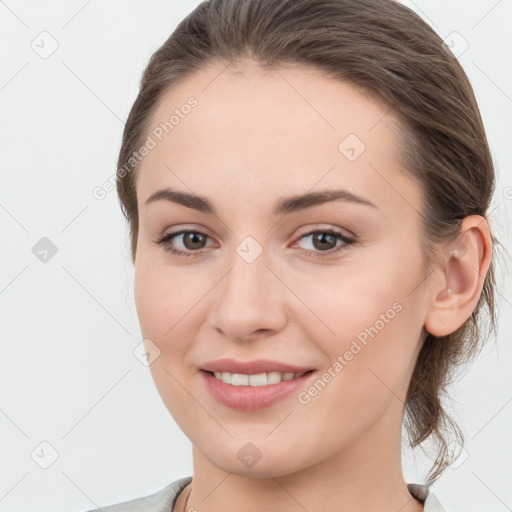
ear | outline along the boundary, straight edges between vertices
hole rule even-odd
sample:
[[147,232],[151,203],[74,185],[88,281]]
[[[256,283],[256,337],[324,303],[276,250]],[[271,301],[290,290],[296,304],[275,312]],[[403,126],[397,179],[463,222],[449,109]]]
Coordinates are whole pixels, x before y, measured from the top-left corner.
[[463,219],[461,232],[455,241],[441,251],[440,263],[436,273],[437,278],[429,288],[429,301],[427,313],[425,320],[425,329],[431,334],[438,337],[447,335],[455,331],[469,318],[477,304],[481,294],[485,278],[491,261],[492,251],[492,243],[488,223],[484,217],[477,215],[472,215]]

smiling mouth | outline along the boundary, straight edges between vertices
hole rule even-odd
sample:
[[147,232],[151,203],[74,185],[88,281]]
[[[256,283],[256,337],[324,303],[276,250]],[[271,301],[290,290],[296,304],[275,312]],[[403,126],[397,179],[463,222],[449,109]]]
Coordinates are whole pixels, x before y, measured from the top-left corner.
[[274,384],[278,384],[284,381],[288,381],[297,379],[314,371],[315,370],[310,370],[298,373],[267,372],[255,374],[247,374],[224,372],[217,372],[202,370],[218,380],[234,386],[257,387],[266,386]]
[[290,397],[314,378],[317,371],[313,369],[297,373],[267,372],[261,372],[257,374],[246,374],[222,372],[203,369],[199,372],[203,379],[204,384],[212,397],[219,403],[224,406],[238,411],[253,412],[272,406]]

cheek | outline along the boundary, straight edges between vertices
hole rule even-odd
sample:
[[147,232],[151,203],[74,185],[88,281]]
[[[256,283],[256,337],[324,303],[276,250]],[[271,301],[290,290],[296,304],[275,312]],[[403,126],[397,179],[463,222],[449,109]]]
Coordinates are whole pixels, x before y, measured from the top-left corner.
[[169,278],[163,270],[155,265],[142,265],[142,257],[135,267],[134,286],[134,297],[140,326],[146,352],[159,351],[157,356],[151,363],[149,367],[152,377],[159,394],[168,410],[178,424],[186,431],[190,428],[187,424],[187,400],[191,399],[182,386],[187,386],[186,376],[183,371],[183,360],[189,341],[187,335],[185,315],[190,308],[189,301],[184,300],[182,288],[176,286],[176,281]]
[[162,342],[172,338],[174,333],[179,327],[179,323],[185,316],[194,298],[198,293],[198,289],[189,282],[184,282],[184,277],[177,272],[149,260],[144,262],[142,258],[136,263],[134,281],[134,298],[138,317],[143,335],[149,337],[154,336]]
[[401,283],[392,279],[393,269],[387,268],[385,272],[373,269],[368,265],[361,265],[358,270],[355,266],[345,269],[340,267],[339,271],[322,274],[317,272],[307,281],[301,278],[301,282],[296,284],[295,291],[299,297],[303,297],[310,310],[308,317],[309,324],[316,330],[317,336],[321,333],[323,338],[331,341],[330,348],[339,350],[344,348],[344,343],[359,336],[364,341],[366,329],[378,322],[377,326],[381,330],[395,319],[397,311],[403,303],[405,296],[401,289]]
[[417,333],[409,319],[410,309],[406,304],[390,301],[386,298],[366,302],[364,308],[354,300],[338,301],[345,308],[338,311],[338,316],[331,316],[331,324],[337,335],[316,337],[317,343],[328,356],[326,367],[322,368],[319,376],[326,384],[313,384],[314,389],[303,390],[311,396],[309,404],[304,406],[310,418],[311,430],[323,431],[327,428],[337,439],[340,446],[349,443],[369,430],[383,418],[390,418],[386,411],[395,410],[391,417],[400,417],[410,378],[410,373],[414,360]]
[[406,391],[411,370],[414,364],[421,328],[421,305],[414,293],[410,293],[418,283],[419,269],[404,264],[397,258],[390,258],[380,265],[361,265],[360,273],[352,265],[350,275],[320,280],[315,275],[314,285],[299,291],[308,299],[308,306],[316,315],[307,314],[308,321],[298,320],[311,338],[328,357],[325,370],[330,367],[336,376],[326,387],[333,391],[326,393],[326,400],[332,403],[333,408],[343,404],[343,411],[357,411],[363,403],[385,405],[397,395],[402,396]]
[[176,286],[176,281],[172,281],[166,273],[155,265],[142,266],[140,261],[135,271],[134,286],[134,295],[141,332],[144,340],[146,352],[159,354],[152,361],[149,367],[154,381],[162,398],[173,415],[179,412],[180,407],[178,403],[183,391],[179,383],[186,384],[183,369],[183,362],[189,342],[190,333],[187,329],[187,310],[190,309],[189,301],[184,298],[182,288]]
[[[143,338],[151,340],[159,349],[160,355],[150,367],[154,375],[158,372],[171,372],[177,376],[183,373],[184,359],[188,349],[194,340],[194,334],[200,320],[197,315],[200,306],[199,302],[204,294],[199,282],[194,283],[186,273],[177,269],[173,269],[149,260],[145,262],[142,258],[136,263],[134,281],[134,298],[139,322]],[[184,376],[180,376],[178,380],[183,381]]]
[[136,265],[135,269],[134,284],[134,298],[138,317],[143,337],[146,338],[160,337],[163,331],[164,325],[164,317],[162,309],[166,306],[166,302],[162,300],[162,285],[155,279],[156,275],[142,265],[139,260]]
[[327,334],[326,338],[331,340],[330,349],[341,350],[355,338],[364,343],[365,339],[377,339],[386,340],[384,347],[395,345],[413,328],[422,307],[418,299],[419,290],[413,293],[424,277],[420,261],[419,248],[409,247],[407,252],[403,251],[390,235],[390,242],[356,252],[336,268],[312,274],[308,280],[297,280],[297,295],[304,298],[314,315],[309,314],[308,319],[316,323],[315,328],[319,328],[319,324],[313,321],[315,317],[320,321],[322,334]]

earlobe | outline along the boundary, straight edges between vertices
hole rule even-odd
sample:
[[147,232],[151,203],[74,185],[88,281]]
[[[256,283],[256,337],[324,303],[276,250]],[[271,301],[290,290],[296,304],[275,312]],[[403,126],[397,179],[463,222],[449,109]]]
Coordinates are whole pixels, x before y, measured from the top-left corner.
[[441,265],[438,271],[442,276],[431,290],[425,324],[425,329],[434,336],[445,336],[457,330],[468,319],[478,303],[491,259],[492,251],[492,244],[488,224],[484,216],[472,215],[463,219],[461,231],[456,240],[447,247],[441,251]]

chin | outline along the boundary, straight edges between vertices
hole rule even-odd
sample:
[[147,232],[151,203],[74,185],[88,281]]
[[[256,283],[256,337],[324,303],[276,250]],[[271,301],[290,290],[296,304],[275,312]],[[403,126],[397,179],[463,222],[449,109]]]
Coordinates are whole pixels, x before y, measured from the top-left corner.
[[262,479],[266,479],[286,476],[301,470],[302,468],[297,468],[284,465],[276,464],[270,461],[265,463],[260,460],[259,462],[255,464],[252,468],[244,467],[244,465],[240,463],[233,463],[222,465],[216,465],[225,472],[241,476]]
[[[211,452],[211,443],[208,447],[210,451],[204,454],[213,465],[226,472],[242,476],[265,479],[273,477],[279,477],[286,476],[304,469],[307,467],[306,461],[296,458],[297,453],[296,447],[290,446],[288,452],[283,451],[279,453],[274,449],[262,447],[261,450],[257,448],[256,443],[234,441],[233,444],[237,446],[226,445],[223,450],[218,450],[215,452]],[[271,452],[266,454],[267,451]]]

